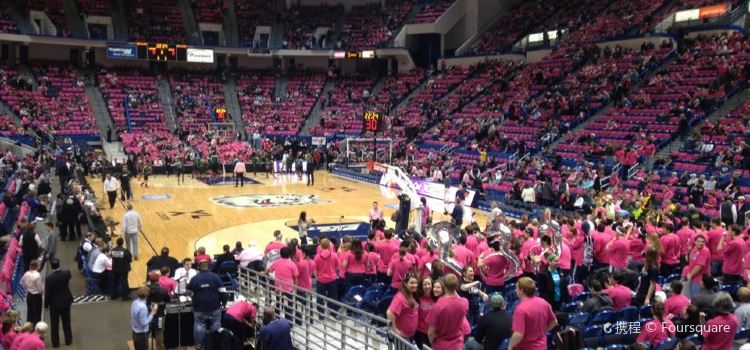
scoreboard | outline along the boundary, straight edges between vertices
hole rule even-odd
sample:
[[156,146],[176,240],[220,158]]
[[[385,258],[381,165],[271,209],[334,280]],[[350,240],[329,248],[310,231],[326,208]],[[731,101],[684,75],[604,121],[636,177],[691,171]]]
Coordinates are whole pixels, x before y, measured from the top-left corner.
[[189,47],[184,44],[178,44],[143,42],[134,43],[107,43],[107,58],[112,59],[139,60],[165,62],[182,62],[205,63],[214,63],[214,50],[207,48],[199,48]]
[[382,122],[383,116],[378,112],[369,111],[364,113],[363,120],[363,128],[365,132],[372,132],[376,133],[382,130]]
[[187,45],[181,44],[153,43],[139,42],[137,44],[137,59],[142,60],[167,62],[172,61],[187,61]]

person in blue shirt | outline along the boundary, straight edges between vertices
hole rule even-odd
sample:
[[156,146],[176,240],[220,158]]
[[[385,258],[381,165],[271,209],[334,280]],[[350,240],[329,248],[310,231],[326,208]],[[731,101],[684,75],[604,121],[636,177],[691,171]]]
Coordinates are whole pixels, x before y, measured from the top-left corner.
[[553,253],[546,256],[548,267],[537,275],[537,285],[539,292],[539,296],[547,301],[552,306],[553,310],[558,311],[562,305],[568,301],[569,297],[567,289],[568,284],[558,267],[559,257]]
[[219,290],[222,286],[222,282],[220,278],[216,273],[209,271],[209,261],[200,257],[196,262],[198,264],[200,272],[190,280],[187,289],[193,293],[192,300],[194,319],[194,336],[196,349],[203,349],[203,341],[206,335],[219,329],[221,325],[221,308],[223,301],[223,295]]
[[149,295],[149,291],[148,287],[143,287],[137,290],[137,299],[132,302],[131,309],[131,327],[134,346],[134,350],[148,350],[148,341],[150,326],[152,320],[157,311],[158,307],[156,304],[152,304],[150,311],[147,305],[146,299]]
[[291,323],[285,319],[278,319],[276,316],[274,307],[267,307],[264,309],[263,326],[260,330],[258,340],[260,348],[264,350],[285,350],[296,349],[293,344],[291,336]]

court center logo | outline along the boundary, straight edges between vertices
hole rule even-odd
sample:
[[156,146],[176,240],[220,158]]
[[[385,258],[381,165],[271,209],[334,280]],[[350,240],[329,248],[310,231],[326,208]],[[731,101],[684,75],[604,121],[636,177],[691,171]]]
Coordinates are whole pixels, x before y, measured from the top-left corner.
[[333,203],[329,200],[322,199],[315,195],[285,194],[249,194],[247,195],[235,195],[215,197],[211,199],[216,203],[232,207],[245,208],[259,208],[282,207]]

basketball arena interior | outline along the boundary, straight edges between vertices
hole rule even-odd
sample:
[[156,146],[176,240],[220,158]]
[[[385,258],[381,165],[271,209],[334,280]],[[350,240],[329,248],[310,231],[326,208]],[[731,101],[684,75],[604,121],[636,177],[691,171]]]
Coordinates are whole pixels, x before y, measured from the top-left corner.
[[750,99],[750,1],[736,0],[0,0],[0,8],[0,332],[0,350],[69,349],[460,350],[623,349],[750,349],[750,197]]

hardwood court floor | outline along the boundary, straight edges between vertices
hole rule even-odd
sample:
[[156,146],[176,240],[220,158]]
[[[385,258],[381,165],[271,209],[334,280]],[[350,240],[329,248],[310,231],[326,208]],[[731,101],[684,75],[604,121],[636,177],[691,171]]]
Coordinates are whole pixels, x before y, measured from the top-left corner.
[[[236,241],[241,241],[244,248],[250,240],[255,241],[261,251],[273,238],[273,230],[281,230],[286,238],[298,237],[297,232],[286,225],[296,222],[300,212],[305,209],[309,218],[315,219],[317,223],[330,223],[367,221],[367,214],[373,201],[378,201],[389,219],[398,202],[395,198],[397,192],[380,186],[337,177],[323,171],[317,171],[315,186],[306,186],[306,182],[293,175],[279,175],[267,179],[263,174],[253,178],[259,183],[247,184],[239,189],[228,183],[213,185],[185,176],[186,184],[178,186],[175,176],[150,176],[148,188],[140,187],[136,178],[131,182],[134,192],[133,206],[143,220],[143,231],[157,252],[163,247],[169,247],[172,255],[179,260],[192,255],[196,247],[204,246],[209,254],[220,254],[222,245],[227,244],[233,247]],[[139,260],[133,263],[129,278],[131,289],[141,285],[146,278],[146,261],[155,254],[143,236],[139,235]],[[102,178],[90,178],[89,182],[99,198],[103,217],[111,216],[120,223],[125,210],[119,203],[110,211],[103,190]],[[435,221],[444,219],[442,210],[430,204],[434,211],[433,217]],[[486,213],[477,213],[477,219],[482,225],[486,220]],[[389,222],[388,227],[394,227],[393,223]]]

